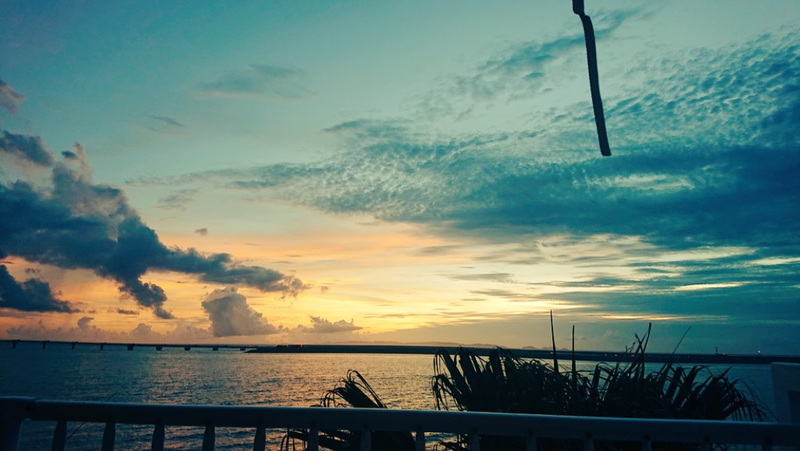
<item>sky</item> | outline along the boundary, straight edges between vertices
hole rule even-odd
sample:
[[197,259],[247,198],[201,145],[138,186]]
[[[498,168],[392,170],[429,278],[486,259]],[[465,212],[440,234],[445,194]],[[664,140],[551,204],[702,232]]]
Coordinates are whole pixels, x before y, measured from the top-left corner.
[[586,1],[597,35],[600,83],[612,156],[600,156],[591,104],[583,30],[568,1],[476,1],[66,2],[9,0],[0,7],[0,338],[197,343],[320,343],[369,342],[490,344],[511,347],[549,347],[552,310],[558,347],[570,347],[572,325],[578,350],[622,350],[653,323],[650,351],[798,354],[800,346],[800,2],[660,2]]

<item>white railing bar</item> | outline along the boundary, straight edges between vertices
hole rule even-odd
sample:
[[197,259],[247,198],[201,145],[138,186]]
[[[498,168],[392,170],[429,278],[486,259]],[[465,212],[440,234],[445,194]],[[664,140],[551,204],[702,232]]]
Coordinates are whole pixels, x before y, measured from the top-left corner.
[[215,430],[214,425],[210,423],[206,425],[203,438],[202,447],[202,451],[214,451],[215,445]]
[[265,451],[266,443],[266,428],[260,423],[257,427],[256,434],[255,434],[253,450],[256,451]]
[[468,435],[468,451],[480,451],[480,436],[474,428]]
[[57,425],[54,432],[52,446],[51,451],[64,451],[65,447],[66,439],[66,418],[61,417],[57,419]]
[[371,431],[368,427],[364,427],[361,431],[360,444],[360,451],[371,451]]
[[426,442],[424,429],[420,426],[416,429],[415,442],[415,451],[425,451],[425,442]]
[[17,450],[18,448],[22,423],[22,419],[5,418],[4,415],[3,404],[0,402],[0,450]]
[[483,435],[525,436],[529,431],[538,431],[539,438],[584,438],[589,433],[594,440],[614,440],[640,442],[648,436],[652,442],[727,443],[762,445],[770,439],[775,446],[800,445],[800,424],[782,423],[612,418],[467,412],[393,410],[384,409],[218,406],[134,404],[40,400],[33,398],[7,398],[0,398],[4,421],[28,419],[46,421],[57,421],[62,418],[72,421],[104,423],[109,417],[122,424],[154,424],[182,426],[204,426],[211,423],[219,427],[238,427],[257,428],[260,422],[265,428],[285,429],[290,428],[346,429],[357,430],[363,428],[365,419],[369,419],[369,429],[383,431],[416,431],[421,424],[426,431],[469,434],[478,424]]
[[312,427],[309,432],[307,444],[306,451],[318,451],[319,445],[319,431],[317,427]]
[[529,433],[526,437],[526,443],[525,447],[526,451],[537,451],[537,448],[536,437],[533,433]]
[[165,431],[164,424],[159,418],[155,423],[154,431],[152,440],[151,451],[163,451],[165,439]]
[[113,451],[115,444],[115,431],[116,427],[115,422],[109,420],[106,424],[103,435],[102,443],[101,447],[101,451]]

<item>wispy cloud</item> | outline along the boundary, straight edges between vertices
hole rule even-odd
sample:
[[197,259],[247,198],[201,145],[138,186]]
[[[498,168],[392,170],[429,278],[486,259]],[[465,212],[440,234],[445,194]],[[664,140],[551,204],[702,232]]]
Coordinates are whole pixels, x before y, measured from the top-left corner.
[[39,166],[49,166],[53,164],[54,160],[52,152],[47,149],[41,137],[11,133],[7,131],[3,130],[0,136],[0,152],[4,152],[18,159],[32,163]]
[[[543,90],[550,87],[561,79],[570,77],[567,60],[582,61],[585,42],[581,27],[576,27],[575,32],[543,41],[530,41],[513,44],[478,64],[468,73],[448,76],[440,86],[424,95],[418,106],[419,110],[426,116],[437,117],[444,115],[463,118],[471,114],[477,105],[484,105],[498,100],[506,102],[535,96]],[[612,35],[630,18],[640,18],[648,14],[644,11],[625,10],[604,14],[599,14],[595,18],[597,40],[601,42]]]
[[186,210],[188,204],[192,202],[196,197],[199,191],[195,189],[180,189],[158,199],[158,208],[166,210],[177,210],[182,211]]
[[145,127],[154,132],[174,132],[186,128],[186,125],[177,119],[169,116],[149,115],[147,119]]
[[253,64],[244,70],[230,73],[216,80],[200,86],[198,92],[201,97],[247,97],[256,96],[284,100],[290,100],[299,99],[307,96],[311,93],[302,83],[304,72],[297,69],[261,64]]
[[15,89],[1,79],[0,81],[0,106],[10,113],[15,113],[19,107],[25,100],[25,96],[14,90]]

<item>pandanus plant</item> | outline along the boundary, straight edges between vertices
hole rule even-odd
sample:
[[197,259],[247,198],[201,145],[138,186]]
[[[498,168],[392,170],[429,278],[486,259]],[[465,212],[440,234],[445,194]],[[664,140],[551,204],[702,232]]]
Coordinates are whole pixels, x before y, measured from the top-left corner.
[[[668,362],[655,371],[646,371],[646,350],[650,335],[650,327],[642,338],[637,335],[634,344],[624,352],[633,356],[629,363],[598,363],[591,372],[578,372],[573,354],[571,369],[563,369],[558,366],[555,344],[553,365],[541,361],[516,358],[511,351],[496,348],[485,358],[468,349],[461,348],[454,354],[442,350],[434,357],[434,374],[431,385],[437,409],[445,410],[640,418],[689,419],[723,420],[727,419],[761,421],[763,412],[754,393],[746,383],[728,378],[728,370],[715,374],[710,368],[700,365],[686,368]],[[325,394],[319,405],[327,407],[387,408],[360,373],[350,370],[337,386]],[[360,431],[320,431],[320,447],[332,450],[359,450]],[[411,433],[392,433],[375,431],[372,437],[373,449],[400,451],[415,449]],[[481,436],[480,450],[525,450],[524,438]],[[560,450],[569,451],[582,449],[582,443],[568,440],[538,439],[538,450]],[[595,444],[597,450],[639,450],[640,444],[608,442]],[[455,451],[467,450],[466,437],[440,442],[438,447]],[[653,443],[653,450],[682,451],[697,449],[697,445]],[[307,441],[308,431],[292,430],[286,437]]]
[[[349,370],[347,374],[335,387],[324,394],[318,407],[343,407],[366,408],[387,408],[378,395],[361,374],[354,370]],[[319,445],[320,449],[339,450],[360,450],[361,431],[333,430],[325,430],[319,432]],[[396,451],[410,451],[414,449],[414,441],[410,432],[398,432],[374,431],[371,438],[372,448],[377,450]],[[307,443],[309,431],[302,429],[289,430],[280,448],[287,451],[294,448],[294,440],[298,440],[302,443]]]
[[[431,381],[437,408],[471,411],[640,418],[723,420],[727,419],[760,421],[764,415],[754,393],[746,383],[728,378],[728,370],[716,374],[707,367],[700,365],[687,368],[667,362],[656,371],[646,371],[646,349],[650,335],[649,331],[624,353],[634,356],[629,363],[597,364],[590,373],[578,372],[573,356],[571,371],[565,371],[541,361],[516,359],[509,351],[494,349],[486,359],[462,348],[454,355],[442,350],[436,355],[434,365],[436,374]],[[481,450],[523,450],[525,444],[522,438],[481,436]],[[561,440],[539,440],[537,449],[582,450],[581,443]],[[613,443],[597,443],[596,449],[640,449],[640,444]],[[653,444],[653,449],[674,450],[697,449],[696,445],[674,444]],[[466,450],[465,436],[442,445],[447,449]]]

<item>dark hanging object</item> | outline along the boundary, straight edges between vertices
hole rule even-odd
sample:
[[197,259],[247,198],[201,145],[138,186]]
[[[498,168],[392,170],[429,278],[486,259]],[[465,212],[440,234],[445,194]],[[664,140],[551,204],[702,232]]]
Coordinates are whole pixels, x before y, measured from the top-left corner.
[[607,135],[601,96],[599,86],[599,79],[597,65],[596,45],[593,26],[590,17],[584,13],[584,0],[573,0],[573,12],[580,17],[583,26],[586,44],[589,76],[592,101],[598,136],[601,153],[604,156],[610,156],[611,154]]

